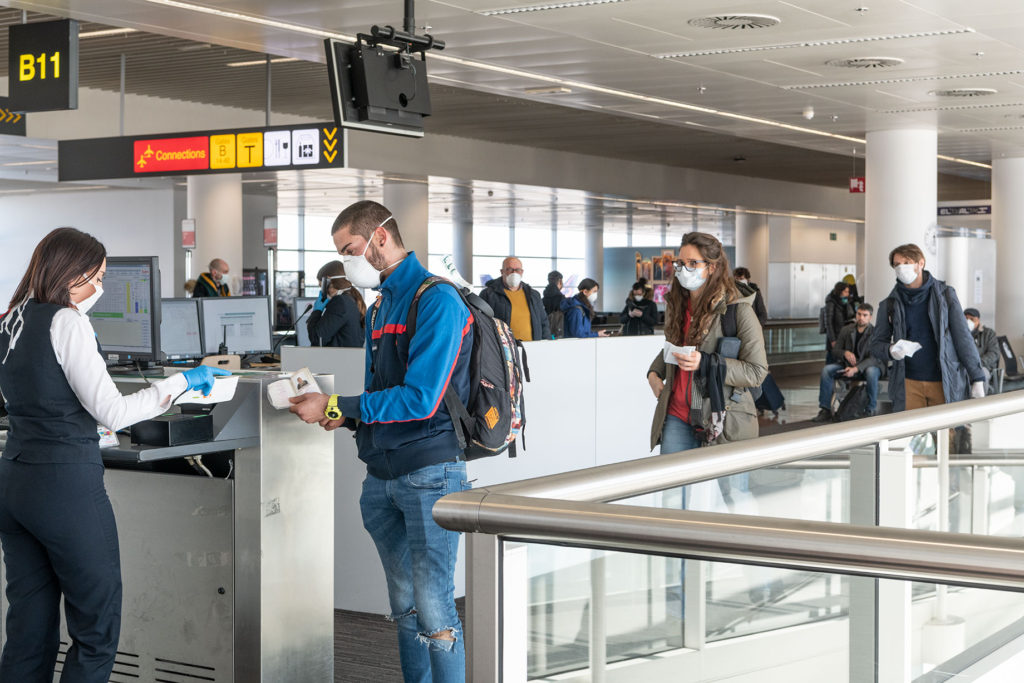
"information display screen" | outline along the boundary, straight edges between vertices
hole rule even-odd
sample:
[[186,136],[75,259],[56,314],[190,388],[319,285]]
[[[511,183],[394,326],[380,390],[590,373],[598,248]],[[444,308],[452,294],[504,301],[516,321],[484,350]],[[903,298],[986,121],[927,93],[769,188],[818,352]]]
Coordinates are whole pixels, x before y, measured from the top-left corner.
[[268,297],[236,297],[200,298],[204,347],[207,354],[215,354],[222,342],[226,343],[228,353],[237,354],[269,353],[272,349],[270,315]]
[[160,353],[159,329],[160,309],[160,284],[157,257],[108,257],[106,273],[103,282],[104,293],[88,313],[102,350],[109,361],[142,360],[158,360]]
[[163,299],[161,303],[162,313],[160,330],[161,348],[166,359],[175,360],[199,358],[204,355],[198,299],[177,298],[175,299]]
[[[308,311],[304,316],[303,313],[307,306],[316,302],[317,297],[296,297],[293,302],[293,320],[297,321],[296,326],[296,346],[307,347],[311,346],[311,342],[308,331],[307,323],[312,310]],[[302,316],[301,320],[298,316]]]

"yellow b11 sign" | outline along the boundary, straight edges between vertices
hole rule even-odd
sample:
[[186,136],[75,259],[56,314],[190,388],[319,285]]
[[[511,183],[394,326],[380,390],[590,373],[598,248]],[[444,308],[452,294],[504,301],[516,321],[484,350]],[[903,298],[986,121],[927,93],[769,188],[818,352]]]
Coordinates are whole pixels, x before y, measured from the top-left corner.
[[78,24],[74,19],[49,22],[9,26],[9,55],[8,64],[9,86],[9,97],[17,111],[43,111],[77,109],[78,69]]

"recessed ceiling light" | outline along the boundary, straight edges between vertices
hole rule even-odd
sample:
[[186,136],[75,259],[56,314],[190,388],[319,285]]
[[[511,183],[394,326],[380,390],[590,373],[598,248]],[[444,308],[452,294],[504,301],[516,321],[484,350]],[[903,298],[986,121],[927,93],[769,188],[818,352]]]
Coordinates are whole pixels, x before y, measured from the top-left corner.
[[2,164],[2,166],[22,166],[37,165],[56,164],[57,160],[52,160],[28,161],[14,162],[10,162]]
[[714,15],[692,18],[686,23],[695,27],[717,29],[742,30],[767,28],[779,24],[782,20],[771,15],[742,13],[744,14],[732,14]]
[[479,11],[478,13],[485,16],[496,16],[530,12],[575,8],[598,5],[613,4],[626,1],[627,0],[578,0],[574,1],[540,4],[512,7],[490,10]]
[[[237,62],[227,63],[226,67],[241,67],[265,65],[267,61],[266,59],[260,59],[258,60],[243,61]],[[296,62],[301,61],[297,58],[285,57],[273,58],[269,60],[271,64]]]
[[985,78],[1011,76],[1018,76],[1024,74],[1024,69],[1018,69],[1004,71],[961,74],[933,75],[852,81],[790,85],[780,86],[785,90],[798,90],[822,88],[866,86],[906,83],[925,81],[936,81],[969,78]]
[[533,87],[524,89],[524,93],[532,95],[561,94],[568,94],[572,92],[572,89],[562,86],[542,86],[538,87]]
[[997,89],[989,88],[953,88],[949,89],[932,90],[928,94],[940,97],[976,97],[993,95],[998,93]]
[[877,68],[886,68],[900,65],[904,63],[904,59],[893,57],[860,57],[854,58],[832,59],[824,63],[829,66],[845,68],[872,69]]
[[110,29],[106,29],[84,32],[80,32],[78,36],[80,39],[85,38],[101,37],[108,36],[128,34],[136,32],[139,30],[132,28],[112,28]]

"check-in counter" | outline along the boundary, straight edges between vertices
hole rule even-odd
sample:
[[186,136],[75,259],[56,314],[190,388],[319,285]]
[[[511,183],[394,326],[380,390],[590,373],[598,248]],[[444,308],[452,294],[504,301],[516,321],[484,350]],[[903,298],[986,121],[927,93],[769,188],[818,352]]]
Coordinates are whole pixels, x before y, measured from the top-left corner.
[[[525,345],[532,381],[524,385],[526,429],[515,459],[504,455],[468,462],[467,473],[474,487],[478,487],[650,456],[649,439],[655,401],[646,378],[647,368],[664,343],[664,336],[640,336],[529,342]],[[358,455],[352,432],[343,428],[333,432],[336,458],[335,481],[335,607],[384,615],[389,613],[385,577],[374,545],[362,524],[358,501],[366,471]],[[305,367],[335,376],[335,393],[354,396],[363,392],[365,350],[348,348],[283,347],[282,368],[292,371]],[[455,576],[456,596],[464,595],[464,544],[460,544]]]
[[[138,446],[121,434],[119,447],[104,449],[105,481],[117,521],[124,587],[121,636],[112,683],[147,681],[239,683],[279,683],[333,680],[334,435],[309,427],[286,411],[277,411],[267,402],[265,387],[278,373],[246,373],[240,378],[234,398],[212,407],[213,439],[204,443],[170,447]],[[212,477],[192,469],[184,458],[202,455]],[[142,386],[143,379],[117,379],[121,393],[131,393]],[[323,374],[316,378],[325,391],[333,391],[333,377]],[[60,651],[65,652],[71,643],[64,633]]]

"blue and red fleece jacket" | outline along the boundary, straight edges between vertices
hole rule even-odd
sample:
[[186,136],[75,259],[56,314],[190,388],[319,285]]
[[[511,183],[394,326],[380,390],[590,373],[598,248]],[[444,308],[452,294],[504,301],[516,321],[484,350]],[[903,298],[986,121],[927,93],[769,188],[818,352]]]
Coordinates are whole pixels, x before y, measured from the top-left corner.
[[344,415],[361,419],[356,434],[359,458],[364,461],[370,474],[381,479],[392,479],[429,465],[457,460],[461,453],[453,423],[443,400],[449,381],[464,404],[468,404],[470,391],[469,363],[473,340],[471,313],[453,288],[444,284],[432,286],[420,297],[414,335],[410,338],[405,332],[410,305],[419,286],[431,275],[410,252],[405,260],[389,275],[378,289],[380,296],[366,316],[366,357],[365,392],[358,396],[339,397],[339,407]]

